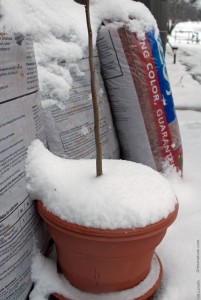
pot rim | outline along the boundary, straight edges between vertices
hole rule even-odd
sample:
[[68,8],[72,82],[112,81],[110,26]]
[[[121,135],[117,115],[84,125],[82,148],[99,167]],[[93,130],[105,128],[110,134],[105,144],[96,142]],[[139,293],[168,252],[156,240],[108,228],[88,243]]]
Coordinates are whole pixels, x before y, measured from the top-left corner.
[[104,229],[84,226],[66,221],[61,219],[57,216],[48,210],[43,204],[41,200],[36,200],[36,204],[38,211],[41,216],[49,225],[53,226],[62,231],[75,234],[75,233],[84,235],[88,236],[92,236],[108,238],[116,238],[123,237],[127,238],[132,237],[136,237],[140,238],[140,236],[150,235],[155,234],[158,232],[163,231],[169,227],[175,220],[177,216],[179,207],[179,202],[176,203],[175,208],[167,217],[147,226],[138,228],[130,228],[108,229]]

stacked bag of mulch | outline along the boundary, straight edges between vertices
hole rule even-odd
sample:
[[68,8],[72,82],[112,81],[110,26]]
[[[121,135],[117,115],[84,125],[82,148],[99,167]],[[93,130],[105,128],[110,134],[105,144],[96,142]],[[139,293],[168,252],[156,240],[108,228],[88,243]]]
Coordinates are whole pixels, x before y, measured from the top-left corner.
[[107,91],[120,145],[121,155],[123,159],[129,160],[145,164],[159,171],[164,171],[168,166],[172,166],[182,174],[182,147],[178,124],[174,106],[172,94],[168,78],[161,41],[158,32],[154,29],[144,33],[144,36],[139,38],[139,35],[135,32],[128,25],[123,23],[110,21],[105,23],[101,28],[98,35],[97,43],[101,64],[102,73]]

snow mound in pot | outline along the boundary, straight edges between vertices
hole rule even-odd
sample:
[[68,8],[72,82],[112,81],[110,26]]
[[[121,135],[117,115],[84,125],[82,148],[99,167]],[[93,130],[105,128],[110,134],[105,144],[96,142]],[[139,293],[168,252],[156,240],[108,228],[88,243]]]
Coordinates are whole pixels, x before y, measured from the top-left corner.
[[129,161],[117,160],[103,160],[103,176],[97,178],[95,175],[95,160],[91,159],[87,160],[67,160],[56,156],[47,150],[39,140],[36,140],[29,146],[26,164],[26,171],[27,189],[33,199],[40,199],[47,209],[64,220],[81,225],[90,227],[106,229],[129,228],[137,228],[152,224],[168,216],[175,208],[177,201],[173,188],[163,176],[149,167]]

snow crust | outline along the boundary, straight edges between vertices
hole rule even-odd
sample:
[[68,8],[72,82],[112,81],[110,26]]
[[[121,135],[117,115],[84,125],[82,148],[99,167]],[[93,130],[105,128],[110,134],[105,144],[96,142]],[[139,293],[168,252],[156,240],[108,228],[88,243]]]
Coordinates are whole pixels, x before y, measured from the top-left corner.
[[[76,62],[84,57],[88,56],[88,37],[85,12],[85,7],[71,0],[8,0],[2,0],[0,3],[0,9],[1,13],[0,20],[0,31],[11,32],[32,33],[35,44],[35,51],[38,68],[39,81],[42,100],[45,102],[44,106],[50,106],[55,104],[61,108],[65,108],[65,104],[69,97],[73,82],[71,74],[71,64],[76,64]],[[138,34],[138,36],[142,38],[145,32],[154,28],[157,33],[158,31],[155,19],[147,8],[141,3],[130,0],[101,0],[101,1],[91,1],[91,19],[94,42],[94,47],[96,43],[97,32],[104,19],[111,19],[115,21],[122,21],[128,26],[132,26],[132,30]],[[79,75],[84,77],[84,74]]]
[[177,202],[173,188],[163,176],[149,167],[139,164],[127,161],[119,160],[103,160],[103,165],[104,175],[97,178],[95,175],[95,160],[68,160],[56,156],[47,150],[39,140],[36,140],[29,146],[26,167],[27,190],[33,198],[42,200],[47,209],[61,218],[70,222],[90,227],[114,229],[115,228],[136,228],[148,225],[167,217],[169,213],[173,211]]
[[80,291],[74,287],[65,279],[63,275],[57,273],[57,266],[55,260],[53,259],[46,258],[39,253],[34,256],[33,260],[32,269],[32,279],[35,284],[34,288],[30,295],[29,300],[46,300],[49,295],[56,292],[63,295],[69,299],[90,300],[129,300],[138,298],[146,293],[150,289],[151,289],[158,279],[160,272],[160,266],[156,255],[154,255],[152,261],[150,271],[147,277],[140,284],[133,288],[123,291],[104,294],[92,294]]

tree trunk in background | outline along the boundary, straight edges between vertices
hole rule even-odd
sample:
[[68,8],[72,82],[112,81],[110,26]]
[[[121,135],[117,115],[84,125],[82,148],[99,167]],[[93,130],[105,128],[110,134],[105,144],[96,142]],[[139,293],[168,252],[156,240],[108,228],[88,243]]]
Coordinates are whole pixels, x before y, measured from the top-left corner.
[[86,0],[74,0],[75,2],[86,5]]

